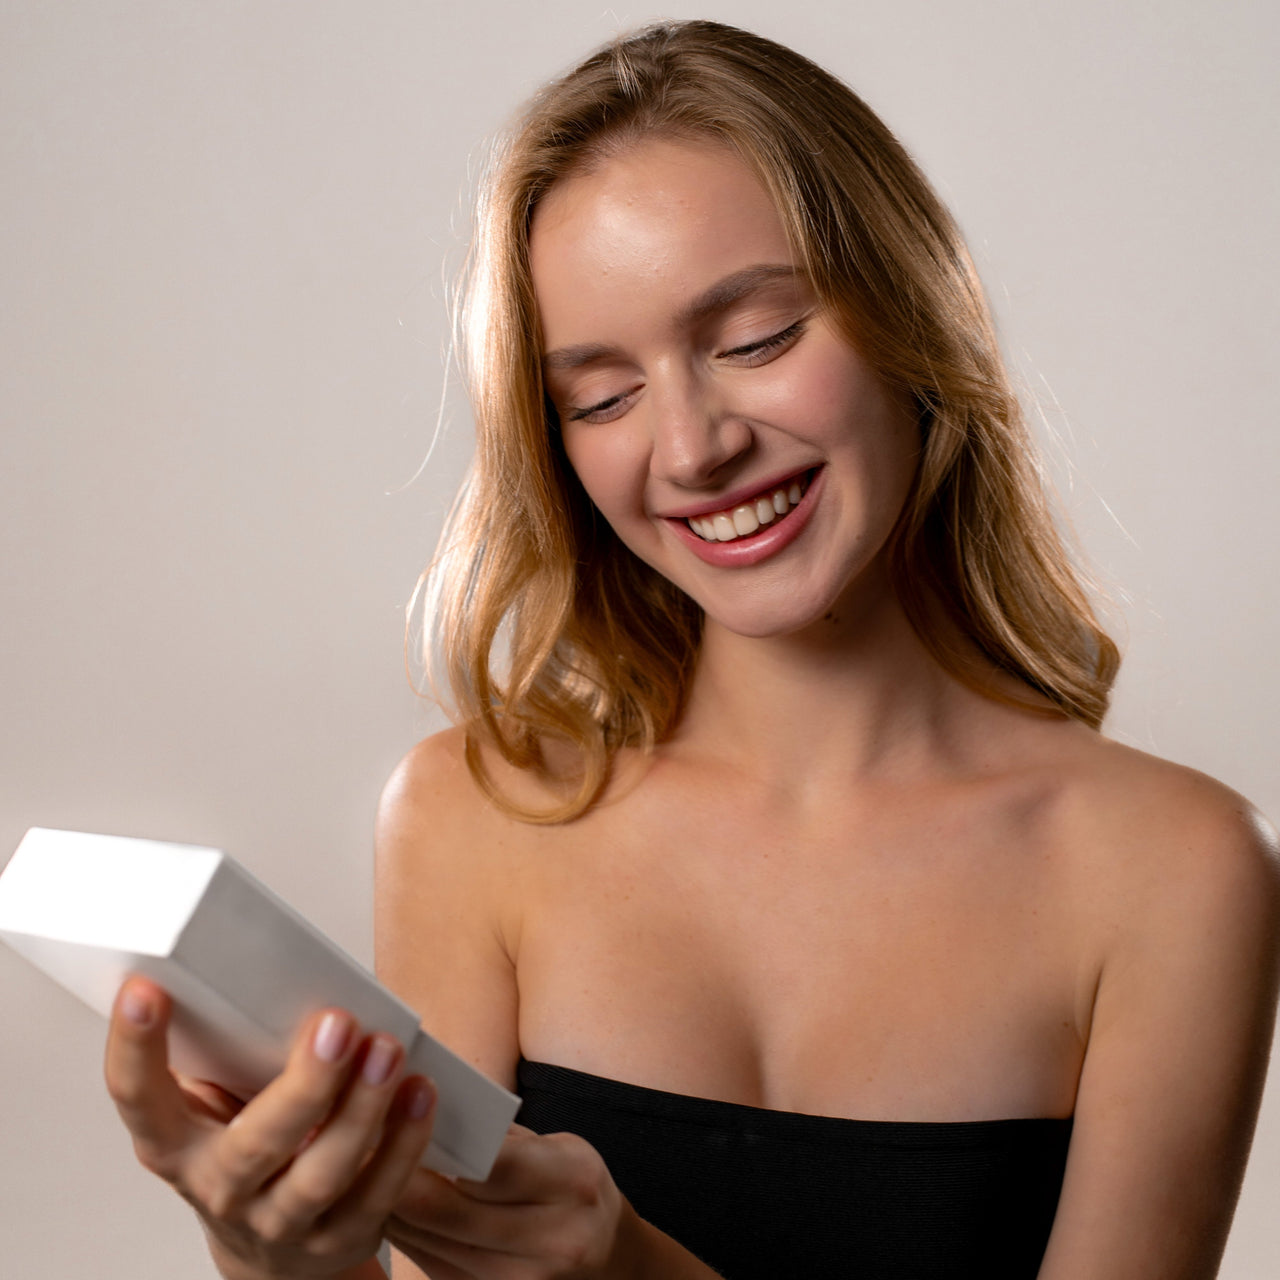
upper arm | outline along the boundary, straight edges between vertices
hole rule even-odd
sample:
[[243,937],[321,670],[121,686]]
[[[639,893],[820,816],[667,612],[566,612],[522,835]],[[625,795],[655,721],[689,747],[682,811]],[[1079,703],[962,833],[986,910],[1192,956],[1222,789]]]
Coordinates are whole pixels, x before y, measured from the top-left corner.
[[[379,807],[375,839],[375,959],[378,976],[419,1014],[424,1029],[506,1088],[514,1089],[519,1052],[517,987],[514,960],[519,923],[510,858],[518,844],[506,820],[479,793],[464,762],[461,733],[451,730],[423,741],[408,754],[387,782]],[[426,1280],[425,1273],[397,1251],[392,1251],[393,1280]]]
[[455,730],[426,740],[409,753],[388,782],[379,807],[375,843],[375,954],[378,976],[419,1013],[424,1029],[507,1088],[513,1088],[518,1054],[516,985],[511,934],[510,878],[503,874],[500,824],[472,781],[462,756],[461,736]]
[[1075,1112],[1075,1125],[1060,1204],[1040,1280],[1136,1280],[1203,1280],[1216,1274],[1247,1157],[1267,1065],[1276,1001],[1280,898],[1274,834],[1235,797],[1201,795],[1172,822],[1159,822],[1160,836],[1129,860],[1130,867],[1095,896],[1093,910],[1105,922],[1106,940]]

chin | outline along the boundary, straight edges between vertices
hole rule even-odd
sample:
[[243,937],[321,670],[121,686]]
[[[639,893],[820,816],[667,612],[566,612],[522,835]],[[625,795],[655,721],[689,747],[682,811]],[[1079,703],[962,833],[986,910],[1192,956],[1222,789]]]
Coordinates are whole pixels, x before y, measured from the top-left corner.
[[855,561],[845,572],[817,573],[807,580],[804,576],[759,585],[762,589],[718,596],[709,591],[693,597],[703,609],[706,621],[742,638],[764,639],[798,636],[832,620],[834,615],[845,621],[856,616],[865,620],[896,602],[882,558],[865,563]]
[[800,634],[822,621],[834,606],[830,601],[816,607],[797,607],[800,603],[792,601],[772,608],[709,609],[704,606],[706,620],[730,633],[744,638],[761,639],[778,638]]

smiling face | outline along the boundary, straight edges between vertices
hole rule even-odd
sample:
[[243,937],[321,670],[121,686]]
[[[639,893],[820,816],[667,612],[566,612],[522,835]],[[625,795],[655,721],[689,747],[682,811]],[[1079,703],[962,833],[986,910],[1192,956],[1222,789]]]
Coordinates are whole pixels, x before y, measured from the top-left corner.
[[714,144],[652,138],[557,184],[537,206],[530,238],[531,267],[543,333],[545,382],[560,419],[567,456],[588,495],[629,549],[701,604],[709,622],[752,637],[791,633],[814,623],[853,593],[886,593],[885,575],[876,571],[910,485],[918,457],[918,432],[909,415],[827,315],[793,261],[785,230],[765,189],[734,152]]

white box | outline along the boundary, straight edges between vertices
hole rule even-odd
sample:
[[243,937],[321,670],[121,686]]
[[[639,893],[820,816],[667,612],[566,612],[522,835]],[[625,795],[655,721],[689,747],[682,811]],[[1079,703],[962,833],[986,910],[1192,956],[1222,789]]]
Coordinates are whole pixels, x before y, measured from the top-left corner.
[[215,849],[120,837],[32,828],[0,876],[0,938],[104,1016],[108,1016],[124,976],[137,972],[155,981],[174,998],[169,1044],[172,1066],[192,1076],[212,1080],[243,1099],[257,1092],[282,1069],[291,1039],[305,1017],[322,1006],[349,1009],[364,1030],[391,1033],[407,1047],[409,1071],[428,1075],[439,1091],[433,1135],[422,1163],[441,1172],[481,1180],[487,1177],[520,1100],[419,1029],[419,1017],[354,960],[226,854]]

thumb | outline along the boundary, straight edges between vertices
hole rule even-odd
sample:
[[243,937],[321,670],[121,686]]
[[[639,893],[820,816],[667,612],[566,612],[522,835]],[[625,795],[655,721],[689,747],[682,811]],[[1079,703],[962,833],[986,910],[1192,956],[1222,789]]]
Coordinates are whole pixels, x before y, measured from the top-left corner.
[[166,1034],[172,1004],[166,993],[148,980],[134,976],[123,983],[112,1012],[104,1066],[107,1089],[133,1138],[138,1157],[147,1167],[163,1176],[167,1158],[185,1144],[191,1125],[189,1109],[179,1085],[169,1071]]

